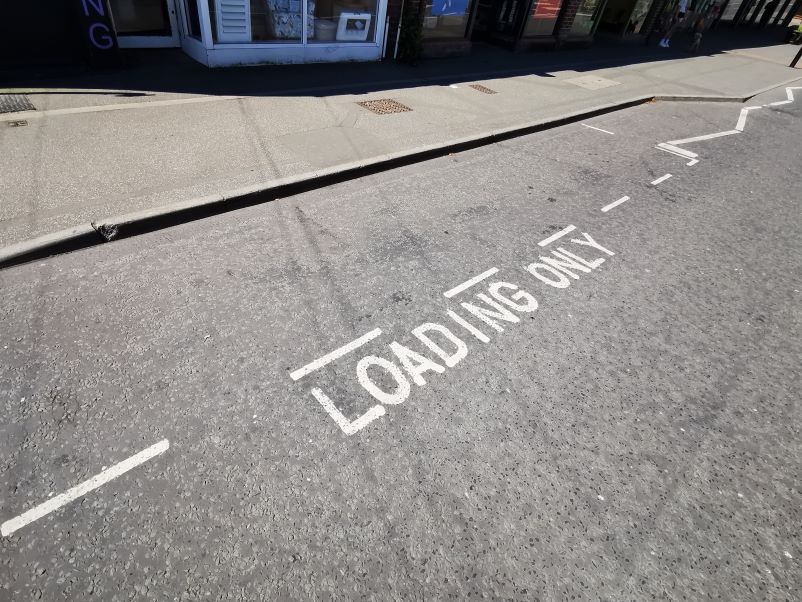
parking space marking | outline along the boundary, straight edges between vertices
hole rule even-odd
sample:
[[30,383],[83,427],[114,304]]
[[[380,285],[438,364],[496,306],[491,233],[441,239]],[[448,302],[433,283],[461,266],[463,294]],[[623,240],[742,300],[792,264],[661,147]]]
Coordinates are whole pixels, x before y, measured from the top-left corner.
[[607,205],[600,210],[603,212],[607,212],[621,204],[631,199],[629,196],[623,196],[617,200]]
[[655,186],[663,182],[672,177],[672,174],[666,174],[652,181],[651,184]]
[[0,529],[1,536],[9,536],[21,528],[37,520],[96,489],[136,467],[161,454],[169,448],[169,441],[164,439],[129,458],[105,470],[84,482],[58,495],[18,516],[3,523]]
[[748,115],[750,111],[764,107],[782,105],[794,102],[795,98],[793,92],[795,90],[802,90],[800,86],[786,87],[786,92],[787,100],[779,101],[760,106],[755,106],[745,107],[740,110],[739,116],[736,124],[735,129],[678,140],[669,141],[657,144],[656,148],[663,150],[676,155],[691,159],[686,165],[695,165],[698,161],[694,161],[699,155],[678,147],[680,145],[722,137],[742,133],[745,128]]
[[321,357],[292,372],[289,377],[296,381],[335,360],[359,348],[382,334],[381,328],[377,328]]
[[762,108],[759,106],[751,106],[743,108],[740,112],[738,121],[735,127],[735,129],[741,132],[744,130],[748,113],[749,111]]
[[451,298],[473,286],[498,272],[498,268],[494,267],[482,273],[469,279],[462,283],[443,293],[446,298]]
[[570,225],[543,240],[537,243],[540,247],[544,247],[564,236],[569,233],[574,231],[577,228],[573,225]]
[[583,123],[581,125],[587,128],[588,128],[602,132],[610,135],[614,135],[614,133],[600,128]]

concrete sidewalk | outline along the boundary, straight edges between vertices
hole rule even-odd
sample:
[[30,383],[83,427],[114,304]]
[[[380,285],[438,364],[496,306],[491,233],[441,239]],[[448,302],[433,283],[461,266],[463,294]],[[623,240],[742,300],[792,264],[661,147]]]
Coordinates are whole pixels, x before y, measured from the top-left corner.
[[[418,69],[394,65],[303,66],[219,72],[188,66],[189,80],[145,68],[121,74],[84,74],[69,80],[40,80],[5,91],[27,92],[37,111],[2,115],[3,120],[28,120],[25,127],[0,127],[0,248],[82,224],[101,223],[116,216],[211,196],[216,199],[268,186],[282,179],[298,180],[321,172],[332,173],[386,156],[401,156],[462,139],[469,139],[656,94],[736,99],[802,77],[802,71],[786,68],[797,47],[765,44],[696,57],[639,46],[613,49],[603,48],[543,55],[524,55],[489,49],[451,63],[455,76],[447,77],[448,62]],[[392,114],[376,115],[356,103],[376,99],[393,99],[412,110]],[[363,87],[364,93],[344,93],[335,80],[337,72],[350,74],[349,89]],[[490,94],[468,86],[476,82],[495,92]],[[287,73],[283,86],[274,75]],[[150,81],[150,91],[136,86]],[[266,74],[274,76],[268,83],[259,78]],[[470,77],[493,72],[494,77]]]

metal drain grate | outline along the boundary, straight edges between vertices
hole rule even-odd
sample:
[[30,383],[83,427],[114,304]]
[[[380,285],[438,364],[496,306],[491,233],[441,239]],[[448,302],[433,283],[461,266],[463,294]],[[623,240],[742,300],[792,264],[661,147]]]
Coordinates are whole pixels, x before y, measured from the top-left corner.
[[0,113],[8,113],[24,111],[31,111],[36,110],[34,106],[26,95],[16,94],[0,94]]
[[379,99],[377,100],[373,100],[358,102],[357,104],[379,115],[413,111],[411,108],[399,102],[392,99]]
[[480,84],[471,84],[468,86],[480,92],[487,94],[497,94],[497,91],[494,90]]

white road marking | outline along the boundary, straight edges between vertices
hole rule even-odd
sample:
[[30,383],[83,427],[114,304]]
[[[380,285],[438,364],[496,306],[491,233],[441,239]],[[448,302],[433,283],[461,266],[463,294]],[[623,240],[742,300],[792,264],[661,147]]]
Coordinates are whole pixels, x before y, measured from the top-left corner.
[[[675,140],[657,144],[656,147],[662,150],[691,159],[696,159],[698,155],[677,147],[687,143],[712,139],[735,134],[742,133],[745,127],[748,112],[752,110],[761,108],[761,106],[752,106],[741,109],[737,123],[734,130],[725,131],[679,140]],[[787,104],[795,100],[793,90],[802,90],[802,86],[786,87],[786,92],[787,100],[779,101],[762,106],[775,106]],[[689,162],[688,165],[693,165],[695,162]]]
[[298,380],[316,370],[362,346],[382,334],[381,329],[377,328],[321,357],[294,371],[289,376],[294,380]]
[[577,228],[573,225],[570,225],[543,240],[537,243],[540,247],[544,247],[571,232]]
[[348,420],[339,410],[328,396],[320,388],[313,388],[311,391],[316,400],[320,403],[329,415],[337,424],[346,435],[353,435],[373,421],[385,415],[386,411],[385,407],[381,405],[375,405],[357,419],[353,421]]
[[593,129],[610,135],[614,135],[614,133],[600,128],[583,123],[581,125],[587,128]]
[[607,212],[621,204],[631,199],[629,196],[625,196],[607,205],[600,210],[603,212]]
[[753,106],[749,107],[742,108],[740,112],[738,121],[735,127],[735,129],[741,132],[743,131],[746,123],[748,112],[752,110],[762,108],[759,106]]
[[698,159],[692,159],[685,165],[690,166],[692,166],[700,162],[699,161]]
[[454,287],[443,293],[446,298],[451,298],[469,288],[498,272],[498,268],[494,267]]
[[655,186],[672,177],[672,174],[666,174],[656,179],[651,182],[651,185],[655,185]]
[[96,489],[167,450],[169,446],[169,441],[165,439],[128,458],[82,483],[10,520],[3,523],[0,529],[1,536],[9,536],[19,529]]
[[740,130],[730,130],[708,134],[684,139],[670,141],[666,144],[672,145],[676,145],[689,143],[694,142],[707,140],[740,133]]

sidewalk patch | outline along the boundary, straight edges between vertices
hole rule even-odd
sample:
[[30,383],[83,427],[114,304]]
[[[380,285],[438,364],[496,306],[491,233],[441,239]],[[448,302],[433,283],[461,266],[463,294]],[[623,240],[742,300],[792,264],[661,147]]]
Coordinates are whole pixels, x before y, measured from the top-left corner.
[[480,84],[470,84],[469,88],[470,87],[480,92],[487,94],[497,94],[497,91],[491,89],[487,87]]
[[619,82],[595,76],[588,75],[590,76],[585,76],[564,80],[565,82],[590,90],[596,90],[614,86],[621,84]]
[[0,94],[0,113],[9,113],[25,111],[32,111],[37,110],[26,95],[18,94]]
[[359,102],[357,104],[377,114],[389,114],[413,111],[411,108],[399,102],[392,99],[380,99],[376,100],[372,100]]

